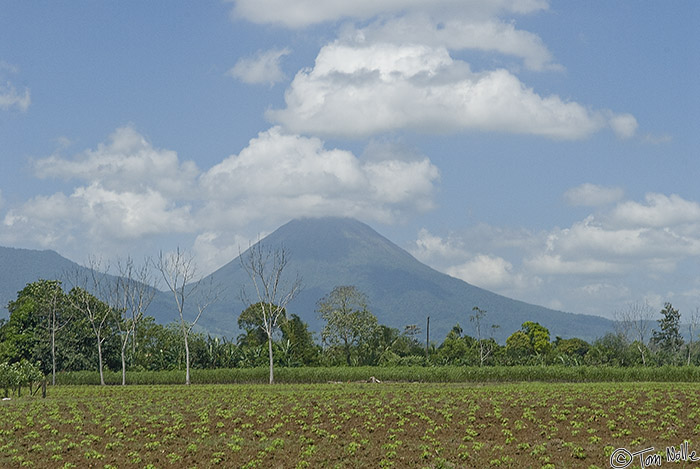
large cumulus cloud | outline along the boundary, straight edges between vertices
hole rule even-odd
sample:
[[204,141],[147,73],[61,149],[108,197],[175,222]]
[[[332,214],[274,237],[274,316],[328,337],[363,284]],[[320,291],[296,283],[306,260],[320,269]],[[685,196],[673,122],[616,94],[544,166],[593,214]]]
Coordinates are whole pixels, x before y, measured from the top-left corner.
[[32,161],[32,169],[37,177],[65,181],[67,190],[36,196],[22,203],[8,206],[3,218],[0,243],[57,248],[79,260],[89,250],[130,252],[138,243],[175,234],[192,236],[194,246],[205,260],[220,262],[227,260],[213,255],[214,251],[235,253],[245,233],[252,237],[261,230],[273,228],[295,217],[332,215],[351,216],[374,221],[389,222],[432,208],[435,185],[439,182],[439,172],[428,158],[381,147],[381,156],[376,146],[369,146],[362,157],[338,148],[328,149],[322,140],[287,133],[277,126],[262,132],[238,153],[202,172],[192,161],[181,161],[175,151],[156,147],[131,125],[115,129],[107,141],[73,156],[53,155]]

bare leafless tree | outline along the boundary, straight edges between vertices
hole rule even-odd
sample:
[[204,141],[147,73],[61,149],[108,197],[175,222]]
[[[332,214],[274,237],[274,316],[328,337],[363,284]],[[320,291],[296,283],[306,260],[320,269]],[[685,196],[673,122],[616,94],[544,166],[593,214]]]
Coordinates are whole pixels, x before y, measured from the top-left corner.
[[[185,348],[186,376],[185,384],[189,386],[191,382],[190,375],[190,359],[189,338],[190,334],[207,307],[218,299],[221,288],[213,283],[212,276],[206,282],[201,279],[196,280],[196,266],[193,256],[177,247],[175,251],[165,254],[161,251],[157,259],[154,263],[156,269],[160,272],[167,287],[174,297],[179,316],[179,322]],[[185,315],[185,303],[190,297],[194,297],[197,310],[196,315],[193,320],[186,320]]]
[[107,269],[103,269],[101,259],[89,256],[87,269],[77,267],[73,270],[64,274],[72,287],[68,297],[69,301],[74,308],[85,316],[90,324],[95,336],[98,355],[98,363],[101,385],[105,385],[103,366],[102,346],[106,338],[106,330],[111,312],[109,306],[98,298],[105,287]]
[[[474,306],[472,310],[475,314],[470,315],[470,322],[474,322],[477,336],[477,342],[479,346],[479,350],[480,366],[483,366],[486,359],[490,356],[493,351],[493,347],[494,343],[483,338],[481,332],[481,323],[488,312],[476,306]],[[491,325],[492,331],[493,331],[500,326],[495,325]]]
[[136,266],[132,258],[127,256],[126,260],[117,260],[117,279],[109,284],[109,300],[119,332],[121,345],[122,385],[126,385],[126,351],[130,338],[132,341],[132,348],[135,353],[136,343],[134,339],[137,326],[154,297],[156,291],[150,268],[152,264],[147,258],[141,266]]
[[654,310],[646,301],[642,302],[638,302],[629,303],[623,310],[615,312],[614,316],[617,323],[618,332],[629,342],[635,344],[640,354],[643,365],[646,365],[646,355],[647,349],[646,344],[649,335],[651,322],[654,315]]
[[[254,245],[244,254],[238,255],[242,266],[252,281],[258,301],[261,306],[262,321],[263,327],[268,339],[269,367],[269,383],[274,384],[274,368],[272,343],[274,334],[289,302],[297,295],[301,288],[301,279],[297,273],[295,280],[288,282],[282,277],[289,260],[286,250],[282,247],[273,249],[259,242]],[[252,304],[244,287],[241,293],[241,299],[247,304]]]

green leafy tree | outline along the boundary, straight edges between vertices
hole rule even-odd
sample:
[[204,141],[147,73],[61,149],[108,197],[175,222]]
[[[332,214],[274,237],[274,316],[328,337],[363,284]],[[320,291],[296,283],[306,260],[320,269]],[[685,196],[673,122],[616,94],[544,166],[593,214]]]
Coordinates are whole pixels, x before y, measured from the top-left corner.
[[135,370],[159,370],[176,369],[184,364],[184,347],[178,324],[172,323],[166,325],[156,324],[154,317],[146,316],[137,326],[135,333],[135,340],[138,345],[131,359]]
[[21,361],[13,363],[0,363],[0,386],[4,391],[5,397],[8,397],[10,389],[14,390],[19,398],[21,395],[21,390],[23,386],[29,387],[30,394],[34,394],[33,384],[37,384],[36,390],[38,390],[40,382],[44,381],[44,374],[36,365],[26,360],[22,359]]
[[594,340],[584,358],[585,364],[598,366],[602,365],[609,366],[629,366],[634,363],[634,360],[638,355],[635,350],[630,348],[624,336],[618,333],[607,333],[602,337]]
[[[263,314],[264,305],[258,302],[249,306],[241,312],[237,321],[238,327],[245,332],[239,336],[238,342],[240,346],[251,347],[259,347],[267,344],[267,336],[264,329]],[[286,309],[280,312],[282,317],[286,318]]]
[[419,338],[421,331],[419,326],[415,324],[411,324],[406,326],[401,334],[392,347],[392,350],[401,357],[407,357],[412,356],[424,358],[425,356],[425,349]]
[[506,355],[511,363],[518,364],[527,361],[528,357],[534,355],[534,349],[528,336],[523,330],[517,330],[506,339]]
[[322,331],[322,341],[330,347],[342,349],[347,366],[352,365],[352,352],[369,344],[378,326],[377,318],[367,309],[367,296],[354,286],[336,286],[330,294],[320,300],[317,309],[321,317],[326,323]]
[[437,353],[437,357],[438,363],[445,365],[452,364],[464,364],[467,356],[470,352],[470,346],[462,335],[463,330],[459,324],[456,324],[448,333],[442,343],[438,348]]
[[40,315],[37,311],[35,298],[27,292],[29,287],[25,287],[22,291],[18,292],[17,300],[8,303],[9,319],[4,323],[0,333],[0,339],[3,345],[0,357],[1,362],[17,362],[23,359],[46,363],[50,362],[47,351],[48,336],[46,334],[46,329],[41,327],[46,322],[47,318]]
[[652,343],[657,346],[665,361],[674,362],[678,360],[679,356],[679,352],[684,342],[680,330],[680,314],[678,310],[674,308],[671,303],[666,303],[660,313],[663,317],[658,320],[659,330],[653,331],[652,339]]
[[284,362],[287,366],[310,365],[318,365],[320,356],[320,348],[314,341],[312,332],[308,330],[308,325],[302,321],[298,315],[292,314],[288,319],[281,324],[283,357]]
[[59,333],[72,319],[67,303],[65,294],[60,281],[41,279],[35,282],[27,284],[18,294],[16,300],[9,303],[10,320],[1,336],[5,345],[0,353],[4,354],[6,359],[13,361],[24,359],[34,363],[41,363],[43,373],[51,371],[54,384],[58,358],[57,349],[62,348],[59,343]]
[[551,349],[550,334],[547,328],[535,322],[528,321],[522,324],[522,329],[529,338],[534,353],[538,355],[546,355]]
[[557,337],[553,346],[553,350],[556,354],[558,359],[564,364],[569,364],[578,365],[583,363],[583,360],[590,348],[590,344],[587,342],[579,338],[564,339]]

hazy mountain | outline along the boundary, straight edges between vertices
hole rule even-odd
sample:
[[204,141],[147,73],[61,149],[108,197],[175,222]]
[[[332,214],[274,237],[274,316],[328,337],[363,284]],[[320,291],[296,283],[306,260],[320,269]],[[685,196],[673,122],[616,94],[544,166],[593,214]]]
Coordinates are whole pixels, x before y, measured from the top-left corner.
[[[601,317],[561,312],[507,298],[477,287],[439,272],[427,266],[365,224],[353,219],[325,217],[294,220],[286,224],[265,238],[261,242],[272,248],[283,246],[290,258],[286,273],[292,278],[297,271],[303,279],[304,291],[288,306],[288,312],[297,314],[317,332],[323,327],[315,311],[318,300],[339,285],[355,285],[369,297],[369,308],[378,318],[380,323],[401,329],[410,324],[417,324],[425,334],[426,318],[430,316],[431,339],[440,342],[455,324],[459,323],[466,333],[473,335],[473,326],[469,320],[474,305],[488,312],[481,328],[491,334],[491,324],[499,325],[493,337],[502,342],[526,321],[537,321],[549,329],[553,337],[579,337],[591,340],[613,330],[612,321]],[[242,268],[239,259],[235,259],[212,274],[216,281],[228,287],[220,302],[212,307],[201,320],[202,326],[216,333],[232,336],[238,316],[245,306],[240,300],[241,286],[249,284],[249,280]]]
[[7,317],[7,306],[8,302],[17,298],[17,292],[23,289],[28,284],[40,279],[46,279],[51,280],[60,278],[64,272],[72,271],[79,265],[61,256],[56,252],[47,250],[43,251],[0,247],[0,317]]
[[[0,246],[0,318],[8,317],[7,304],[17,298],[17,293],[28,284],[41,279],[62,281],[65,289],[70,289],[70,284],[65,277],[73,275],[78,271],[81,277],[87,275],[90,270],[50,250],[34,250],[10,248]],[[147,314],[156,315],[168,322],[174,319],[168,317],[172,308],[172,301],[170,296],[158,291]],[[105,277],[107,282],[114,281],[116,277],[109,275]]]
[[[290,259],[286,272],[290,278],[299,273],[303,280],[304,290],[288,307],[288,314],[298,314],[315,331],[320,331],[323,325],[316,312],[317,302],[337,285],[354,285],[369,297],[369,308],[378,318],[380,323],[401,329],[410,324],[417,324],[425,334],[426,318],[430,316],[430,339],[440,343],[454,325],[459,323],[467,334],[475,335],[469,319],[474,305],[487,311],[482,330],[490,335],[492,323],[499,326],[493,336],[501,343],[526,321],[536,321],[548,328],[552,337],[580,337],[590,341],[612,330],[613,322],[601,317],[560,312],[504,297],[441,273],[423,264],[365,224],[353,219],[327,217],[293,220],[260,241],[271,248],[284,247]],[[82,267],[52,251],[38,251],[0,247],[0,317],[7,317],[6,306],[26,284],[41,279],[61,279],[65,273]],[[247,285],[250,299],[256,301],[249,279],[237,257],[209,276],[226,288],[218,302],[210,306],[200,320],[200,326],[213,334],[235,338],[238,333],[237,318],[246,305],[241,300],[241,288]],[[159,292],[147,312],[161,323],[173,322],[178,317],[171,294]],[[190,297],[188,308],[190,318],[196,305]]]

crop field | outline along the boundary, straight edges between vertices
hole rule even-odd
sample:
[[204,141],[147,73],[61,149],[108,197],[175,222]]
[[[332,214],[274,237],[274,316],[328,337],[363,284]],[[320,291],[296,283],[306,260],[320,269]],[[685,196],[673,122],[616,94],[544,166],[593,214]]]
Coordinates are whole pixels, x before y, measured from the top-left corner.
[[177,468],[182,467],[307,468],[458,467],[472,468],[495,467],[546,468],[700,467],[700,462],[691,464],[696,448],[700,454],[700,385],[683,383],[510,383],[506,384],[346,383],[324,384],[149,386],[62,386],[50,388],[47,399],[25,396],[0,403],[0,467],[22,467]]

